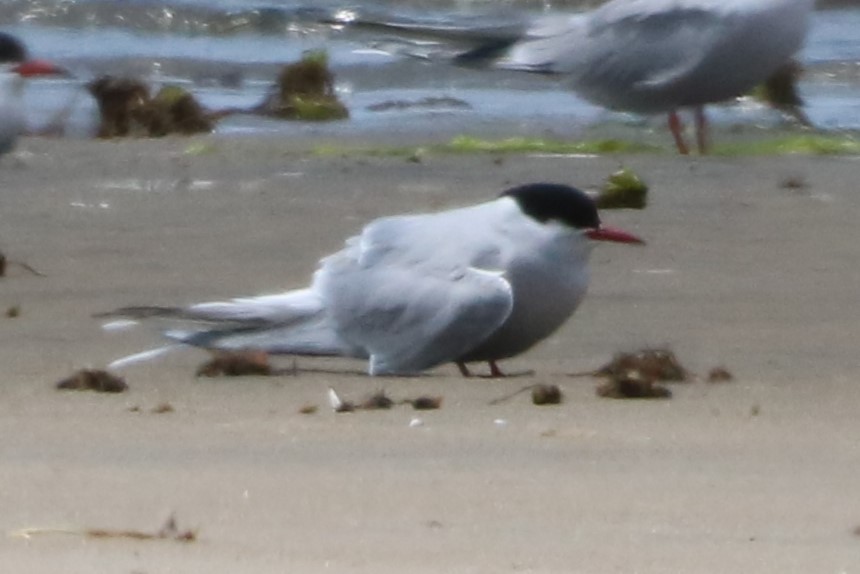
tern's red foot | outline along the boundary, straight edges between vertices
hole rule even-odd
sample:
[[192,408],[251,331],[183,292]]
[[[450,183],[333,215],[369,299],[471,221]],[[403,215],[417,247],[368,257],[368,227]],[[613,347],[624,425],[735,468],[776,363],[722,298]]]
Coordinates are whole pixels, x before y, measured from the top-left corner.
[[685,155],[689,155],[689,148],[684,140],[683,131],[683,125],[676,111],[672,110],[668,116],[668,126],[673,136],[677,148],[680,154]]

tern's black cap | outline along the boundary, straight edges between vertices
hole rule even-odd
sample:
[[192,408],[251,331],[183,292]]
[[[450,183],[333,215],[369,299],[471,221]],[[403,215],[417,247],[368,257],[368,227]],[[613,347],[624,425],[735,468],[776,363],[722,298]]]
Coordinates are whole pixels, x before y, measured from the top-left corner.
[[27,60],[27,51],[23,44],[15,37],[7,33],[0,32],[0,63],[21,62]]
[[595,203],[587,194],[580,190],[564,184],[544,183],[532,183],[512,188],[502,192],[501,196],[510,197],[516,201],[523,212],[540,222],[555,220],[576,228],[583,229],[596,228],[600,226],[600,221]]

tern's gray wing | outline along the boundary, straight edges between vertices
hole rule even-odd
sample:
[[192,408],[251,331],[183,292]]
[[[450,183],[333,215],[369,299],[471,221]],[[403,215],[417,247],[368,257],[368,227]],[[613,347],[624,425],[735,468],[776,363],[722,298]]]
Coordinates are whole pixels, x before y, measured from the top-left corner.
[[569,74],[576,89],[588,99],[609,107],[634,111],[657,111],[678,106],[719,101],[732,97],[762,81],[799,48],[805,35],[807,14],[804,0],[790,2],[722,0],[614,0],[591,12],[570,19],[565,30],[538,23],[531,38],[514,45],[499,63],[501,67]]
[[371,225],[343,251],[326,259],[315,277],[314,287],[321,295],[339,336],[353,345],[364,349],[369,357],[371,374],[415,373],[458,358],[481,343],[505,321],[512,310],[513,300],[510,284],[498,272],[476,268],[447,248],[445,239],[436,237],[435,245],[416,240],[427,239],[430,227],[424,225],[425,219],[391,218]]
[[628,3],[626,11],[598,11],[569,18],[564,26],[540,20],[522,42],[513,46],[507,57],[499,62],[501,67],[526,69],[555,73],[567,73],[585,77],[601,74],[629,84],[644,81],[655,81],[661,77],[680,74],[697,64],[719,38],[722,30],[732,25],[731,19],[713,12],[683,5],[654,12],[636,13]]

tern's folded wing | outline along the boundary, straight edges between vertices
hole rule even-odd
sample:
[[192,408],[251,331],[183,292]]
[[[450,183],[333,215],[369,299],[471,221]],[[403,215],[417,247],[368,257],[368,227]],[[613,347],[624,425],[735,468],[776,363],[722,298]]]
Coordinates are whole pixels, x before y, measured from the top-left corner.
[[461,266],[443,270],[422,265],[382,265],[363,266],[349,257],[336,257],[327,259],[325,267],[317,274],[317,284],[339,336],[350,344],[365,350],[370,359],[370,373],[375,375],[416,373],[460,357],[483,341],[507,319],[513,304],[511,288],[507,281],[497,273]]

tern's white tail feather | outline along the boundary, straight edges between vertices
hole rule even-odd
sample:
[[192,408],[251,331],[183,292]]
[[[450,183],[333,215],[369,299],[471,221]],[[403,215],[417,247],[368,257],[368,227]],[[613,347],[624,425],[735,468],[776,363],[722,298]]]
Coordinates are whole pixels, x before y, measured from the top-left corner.
[[151,360],[164,355],[175,350],[182,348],[182,345],[176,344],[171,344],[126,356],[109,363],[107,367],[110,370],[118,370],[137,363]]
[[[169,326],[163,327],[163,334],[168,338],[179,343],[210,349],[238,351],[252,349],[274,354],[361,356],[338,336],[318,294],[308,288],[279,294],[195,304],[184,308],[144,307],[128,307],[106,314],[111,317],[122,316],[138,319],[155,319]],[[118,359],[111,366],[124,366],[157,356],[176,345]]]

